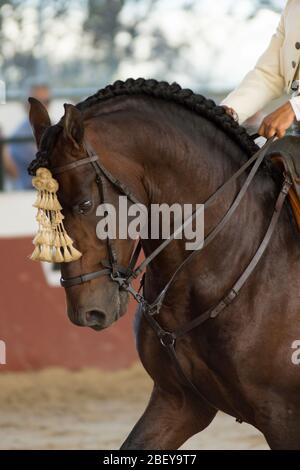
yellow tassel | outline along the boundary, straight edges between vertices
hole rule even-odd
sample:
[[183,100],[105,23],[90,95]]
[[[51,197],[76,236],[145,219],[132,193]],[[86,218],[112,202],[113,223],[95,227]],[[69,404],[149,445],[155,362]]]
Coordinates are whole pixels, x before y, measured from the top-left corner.
[[43,185],[41,179],[38,177],[34,177],[32,180],[32,185],[39,191],[41,191],[43,187]]
[[81,258],[82,254],[72,245],[68,246],[68,248],[71,254],[72,260],[73,261],[75,261]]
[[58,248],[61,246],[60,241],[60,237],[59,232],[56,231],[54,236],[53,245]]
[[60,235],[60,243],[62,247],[66,247],[67,245],[67,243],[65,237],[65,232],[61,232]]
[[35,203],[32,205],[35,207],[40,208],[41,201],[42,195],[41,191],[38,191],[37,197]]
[[57,211],[63,210],[62,209],[62,207],[58,200],[57,196],[56,194],[52,194],[52,206],[53,206],[52,210]]
[[69,246],[73,245],[73,241],[65,231],[64,234],[64,238],[67,245]]
[[45,231],[45,244],[49,246],[53,246],[53,238],[52,231],[48,229],[48,230]]
[[49,210],[51,210],[50,195],[50,193],[46,192],[45,193],[45,204],[44,209]]
[[46,209],[46,193],[43,191],[41,194],[40,202],[38,208],[42,209]]
[[42,230],[40,230],[37,234],[33,241],[33,244],[36,245],[41,245],[45,244],[46,245],[50,245],[49,240],[49,235],[48,231]]
[[41,222],[40,222],[43,228],[48,229],[52,228],[51,227],[51,222],[47,215],[44,212],[41,218]]
[[47,205],[47,209],[53,211],[58,211],[62,209],[62,208],[58,201],[56,194],[51,193],[47,193],[48,195],[48,199],[46,203]]
[[55,233],[51,228],[49,231],[49,238],[50,246],[53,247],[55,246]]
[[51,209],[52,211],[56,211],[57,210],[56,208],[55,199],[55,195],[52,193],[50,193],[50,201]]
[[31,260],[35,261],[39,261],[40,259],[40,247],[41,246],[37,245],[32,253],[30,257]]
[[47,210],[52,211],[53,209],[53,207],[52,194],[47,192],[47,199],[48,197],[47,204]]
[[39,259],[43,261],[51,262],[52,260],[52,255],[50,247],[46,245],[41,245],[41,250]]
[[36,217],[37,222],[41,223],[43,218],[43,214],[41,210],[39,209],[37,214]]
[[45,188],[48,192],[52,193],[56,193],[58,191],[59,187],[58,183],[55,179],[51,177],[52,178],[48,180]]
[[51,229],[51,244],[54,248],[56,245],[56,230]]
[[41,179],[45,179],[47,180],[52,178],[52,176],[51,172],[47,168],[41,167],[36,171],[36,177],[39,177]]
[[39,224],[39,230],[33,241],[35,248],[31,256],[32,260],[52,261],[60,263],[78,260],[82,255],[77,249],[73,247],[73,242],[64,229],[63,222],[64,217],[61,212],[62,208],[56,194],[59,188],[58,182],[52,176],[51,172],[45,168],[39,168],[36,172],[36,176],[32,179],[32,184],[38,191],[37,197],[34,206],[38,208],[38,212],[36,218]]
[[53,218],[52,219],[52,224],[53,226],[61,224],[64,218],[63,213],[62,215],[60,211],[56,211],[54,214]]
[[52,261],[58,263],[62,263],[64,262],[64,258],[61,252],[60,248],[55,248],[55,252],[52,259],[54,260]]
[[34,245],[38,245],[42,243],[41,241],[43,233],[40,231],[38,231],[38,232],[35,237],[34,236],[33,243]]
[[64,258],[64,262],[69,262],[73,261],[72,257],[67,247],[66,246],[63,248]]

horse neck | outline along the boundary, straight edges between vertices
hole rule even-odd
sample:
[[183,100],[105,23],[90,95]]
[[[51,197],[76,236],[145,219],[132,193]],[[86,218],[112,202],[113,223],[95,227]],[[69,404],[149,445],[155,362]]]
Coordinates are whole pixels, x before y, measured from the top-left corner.
[[[114,175],[128,186],[146,205],[166,203],[170,205],[176,202],[194,204],[203,202],[238,169],[247,158],[235,143],[213,124],[189,111],[183,110],[174,105],[161,102],[153,105],[142,99],[127,98],[103,107],[101,114],[93,123],[92,134],[97,134],[97,138],[94,142],[104,164]],[[204,292],[201,300],[204,304],[214,300],[205,294],[208,290],[208,279],[215,281],[214,295],[220,297],[239,275],[245,253],[252,253],[263,231],[266,201],[272,200],[272,193],[268,196],[261,188],[262,182],[260,177],[260,183],[253,184],[246,196],[240,209],[212,245],[197,255],[197,259],[186,268],[174,285],[179,288],[181,281],[184,286],[193,284],[192,280],[197,279],[197,292]],[[182,240],[174,240],[150,265],[148,271],[148,290],[150,297],[154,297],[180,263],[187,255]],[[225,213],[233,199],[241,183],[234,183],[209,210],[205,217],[205,226],[208,230],[215,226]],[[147,256],[160,244],[161,240],[143,240],[144,250]],[[224,265],[232,267],[225,279],[219,277],[219,273]],[[183,298],[179,304],[176,293],[183,289],[175,289],[173,299],[176,305],[182,304]],[[256,218],[255,233],[254,226],[249,227],[252,216]],[[256,193],[263,193],[264,197],[256,198]],[[209,272],[209,276],[202,275]]]
[[104,164],[118,173],[122,180],[128,179],[128,167],[133,174],[132,185],[140,191],[138,179],[142,180],[147,203],[201,202],[210,194],[247,158],[235,143],[213,124],[200,116],[178,105],[160,100],[141,97],[131,97],[125,96],[103,102],[97,109],[87,110],[86,117],[88,123],[87,130],[94,144],[99,151]]

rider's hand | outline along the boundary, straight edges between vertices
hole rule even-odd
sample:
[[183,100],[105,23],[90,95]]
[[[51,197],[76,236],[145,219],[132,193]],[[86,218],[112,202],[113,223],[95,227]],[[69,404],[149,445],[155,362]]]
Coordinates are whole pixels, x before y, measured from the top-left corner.
[[286,131],[292,124],[295,118],[295,114],[290,102],[289,101],[283,105],[267,116],[264,119],[258,131],[258,133],[268,139],[276,135],[279,139],[285,135]]
[[238,121],[238,116],[235,110],[232,108],[225,105],[222,105],[222,106],[225,110],[228,115],[232,117],[235,121]]

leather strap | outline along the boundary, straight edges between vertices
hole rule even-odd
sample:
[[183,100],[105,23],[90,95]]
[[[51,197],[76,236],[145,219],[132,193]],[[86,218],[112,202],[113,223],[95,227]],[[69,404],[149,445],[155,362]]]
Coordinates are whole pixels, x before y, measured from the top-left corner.
[[181,380],[183,384],[185,383],[188,387],[192,389],[205,403],[211,407],[215,408],[215,406],[207,400],[199,390],[187,376],[183,370],[178,360],[175,348],[175,344],[176,338],[173,334],[168,332],[161,328],[151,315],[147,315],[147,313],[143,312],[145,317],[149,324],[155,332],[160,341],[161,345],[165,348],[172,361],[175,368],[177,374]]
[[184,326],[176,330],[173,334],[177,338],[182,336],[203,323],[210,318],[215,318],[228,306],[236,299],[244,285],[254,270],[261,259],[267,248],[276,226],[287,195],[292,183],[288,177],[283,185],[276,202],[275,208],[270,222],[268,228],[262,241],[251,261],[231,289],[228,294],[221,299],[215,307],[209,309],[200,316],[196,318]]
[[[111,264],[109,260],[102,260],[101,263],[105,268],[97,271],[89,273],[66,279],[62,278],[60,280],[61,286],[67,288],[90,281],[102,276],[107,275],[112,275]],[[120,265],[116,265],[116,269],[119,274],[125,277],[128,273],[128,269]]]
[[[203,242],[203,248],[209,245],[216,237],[230,220],[233,214],[239,206],[241,201],[248,189],[263,160],[268,147],[268,144],[255,155],[256,161],[234,201],[226,213],[217,225],[205,238]],[[153,314],[157,314],[170,287],[179,273],[185,266],[189,262],[200,252],[196,249],[189,254],[185,259],[177,268],[165,286],[156,299],[151,305],[151,307]],[[161,251],[161,244],[135,271],[139,272],[141,268],[144,269]],[[212,202],[212,196],[204,204],[205,209]],[[224,187],[223,185],[220,189]],[[215,192],[213,196],[215,196]],[[191,217],[192,220],[193,215]]]
[[127,196],[129,200],[135,204],[137,204],[142,207],[141,203],[134,195],[129,189],[126,185],[121,182],[116,178],[98,161],[97,164],[99,168],[106,178],[122,193]]
[[98,156],[96,155],[89,155],[88,157],[81,159],[78,160],[62,166],[51,169],[51,173],[54,175],[60,174],[66,171],[77,168],[88,163],[90,163],[94,162],[98,160]]
[[[103,203],[107,202],[106,201],[106,179],[104,178],[99,165],[98,161],[96,162],[92,162],[92,165],[96,173],[96,182],[98,186],[100,197]],[[111,269],[111,273],[114,278],[118,275],[117,266],[117,254],[113,245],[112,241],[108,236],[107,238],[107,248],[109,259],[109,264]]]
[[130,275],[133,275],[134,271],[134,269],[138,260],[140,254],[142,250],[142,246],[140,238],[135,248],[132,256],[128,267],[128,273],[129,271]]
[[112,175],[102,164],[100,160],[97,155],[95,155],[93,150],[89,143],[85,141],[85,147],[86,151],[91,159],[95,157],[95,160],[90,161],[98,161],[93,166],[97,174],[101,179],[103,174],[107,180],[117,189],[122,193],[127,196],[129,200],[135,204],[141,205],[140,201],[137,199],[128,187]]
[[[185,383],[207,403],[214,408],[215,407],[200,391],[189,378],[184,371],[181,365],[176,352],[176,340],[188,333],[195,328],[200,326],[209,319],[215,318],[228,306],[236,299],[240,291],[252,273],[268,247],[270,240],[275,229],[286,198],[292,183],[290,178],[286,175],[284,183],[277,199],[272,217],[266,233],[258,249],[248,266],[229,292],[214,308],[210,308],[198,317],[179,328],[171,332],[164,330],[154,318],[146,305],[142,306],[142,311],[144,316],[157,335],[162,345],[166,350],[174,365],[179,378]],[[242,418],[236,413],[238,421],[242,422]]]
[[[251,164],[255,163],[244,184],[239,194],[231,207],[218,225],[214,230],[207,238],[204,242],[206,245],[212,241],[229,220],[236,209],[249,186],[264,158],[269,147],[275,138],[273,137],[241,167],[203,203],[205,209],[212,205],[219,195],[225,191],[233,182],[239,178]],[[133,276],[136,277],[143,272],[146,267],[171,243],[177,235],[179,231],[183,229],[183,226],[191,223],[197,215],[199,210],[196,210],[179,229],[174,232],[170,237],[162,242],[134,271]],[[187,259],[191,257],[191,255],[182,263],[182,267],[187,261]],[[177,271],[181,269],[181,265]],[[197,253],[199,250],[195,250]]]
[[99,271],[93,272],[87,274],[83,274],[78,276],[66,279],[65,279],[61,277],[60,282],[61,286],[65,288],[73,287],[73,286],[87,282],[97,278],[103,275],[109,275],[111,271],[110,270],[109,268],[106,268]]

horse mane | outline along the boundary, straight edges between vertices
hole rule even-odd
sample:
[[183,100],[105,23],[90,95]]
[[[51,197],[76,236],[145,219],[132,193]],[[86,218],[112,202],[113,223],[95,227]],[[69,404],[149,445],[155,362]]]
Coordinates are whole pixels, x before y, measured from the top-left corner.
[[[79,110],[83,111],[102,102],[118,96],[126,96],[143,95],[161,99],[178,104],[215,124],[219,128],[223,130],[226,135],[239,145],[239,146],[250,158],[259,148],[244,127],[240,126],[234,119],[227,114],[222,106],[216,105],[214,101],[194,92],[189,89],[183,89],[179,84],[175,83],[170,84],[165,81],[158,81],[154,79],[134,79],[130,78],[125,81],[118,80],[113,84],[105,87],[76,105]],[[28,171],[30,175],[34,175],[37,169],[42,166],[49,167],[48,152],[40,151],[28,167]],[[59,124],[51,127],[48,138],[43,140],[47,141],[56,140],[58,132],[61,132],[61,125]],[[42,147],[47,147],[44,141]]]
[[223,107],[216,105],[214,101],[194,92],[189,89],[183,89],[176,83],[169,84],[168,82],[142,78],[136,79],[129,78],[125,81],[118,80],[113,84],[101,89],[91,96],[76,105],[79,110],[83,111],[99,103],[117,96],[132,95],[138,95],[143,94],[154,98],[158,98],[172,102],[177,103],[214,123],[219,128],[223,130],[225,134],[235,141],[248,156],[252,156],[259,148],[247,132],[245,128],[241,126],[231,117],[227,115]]

